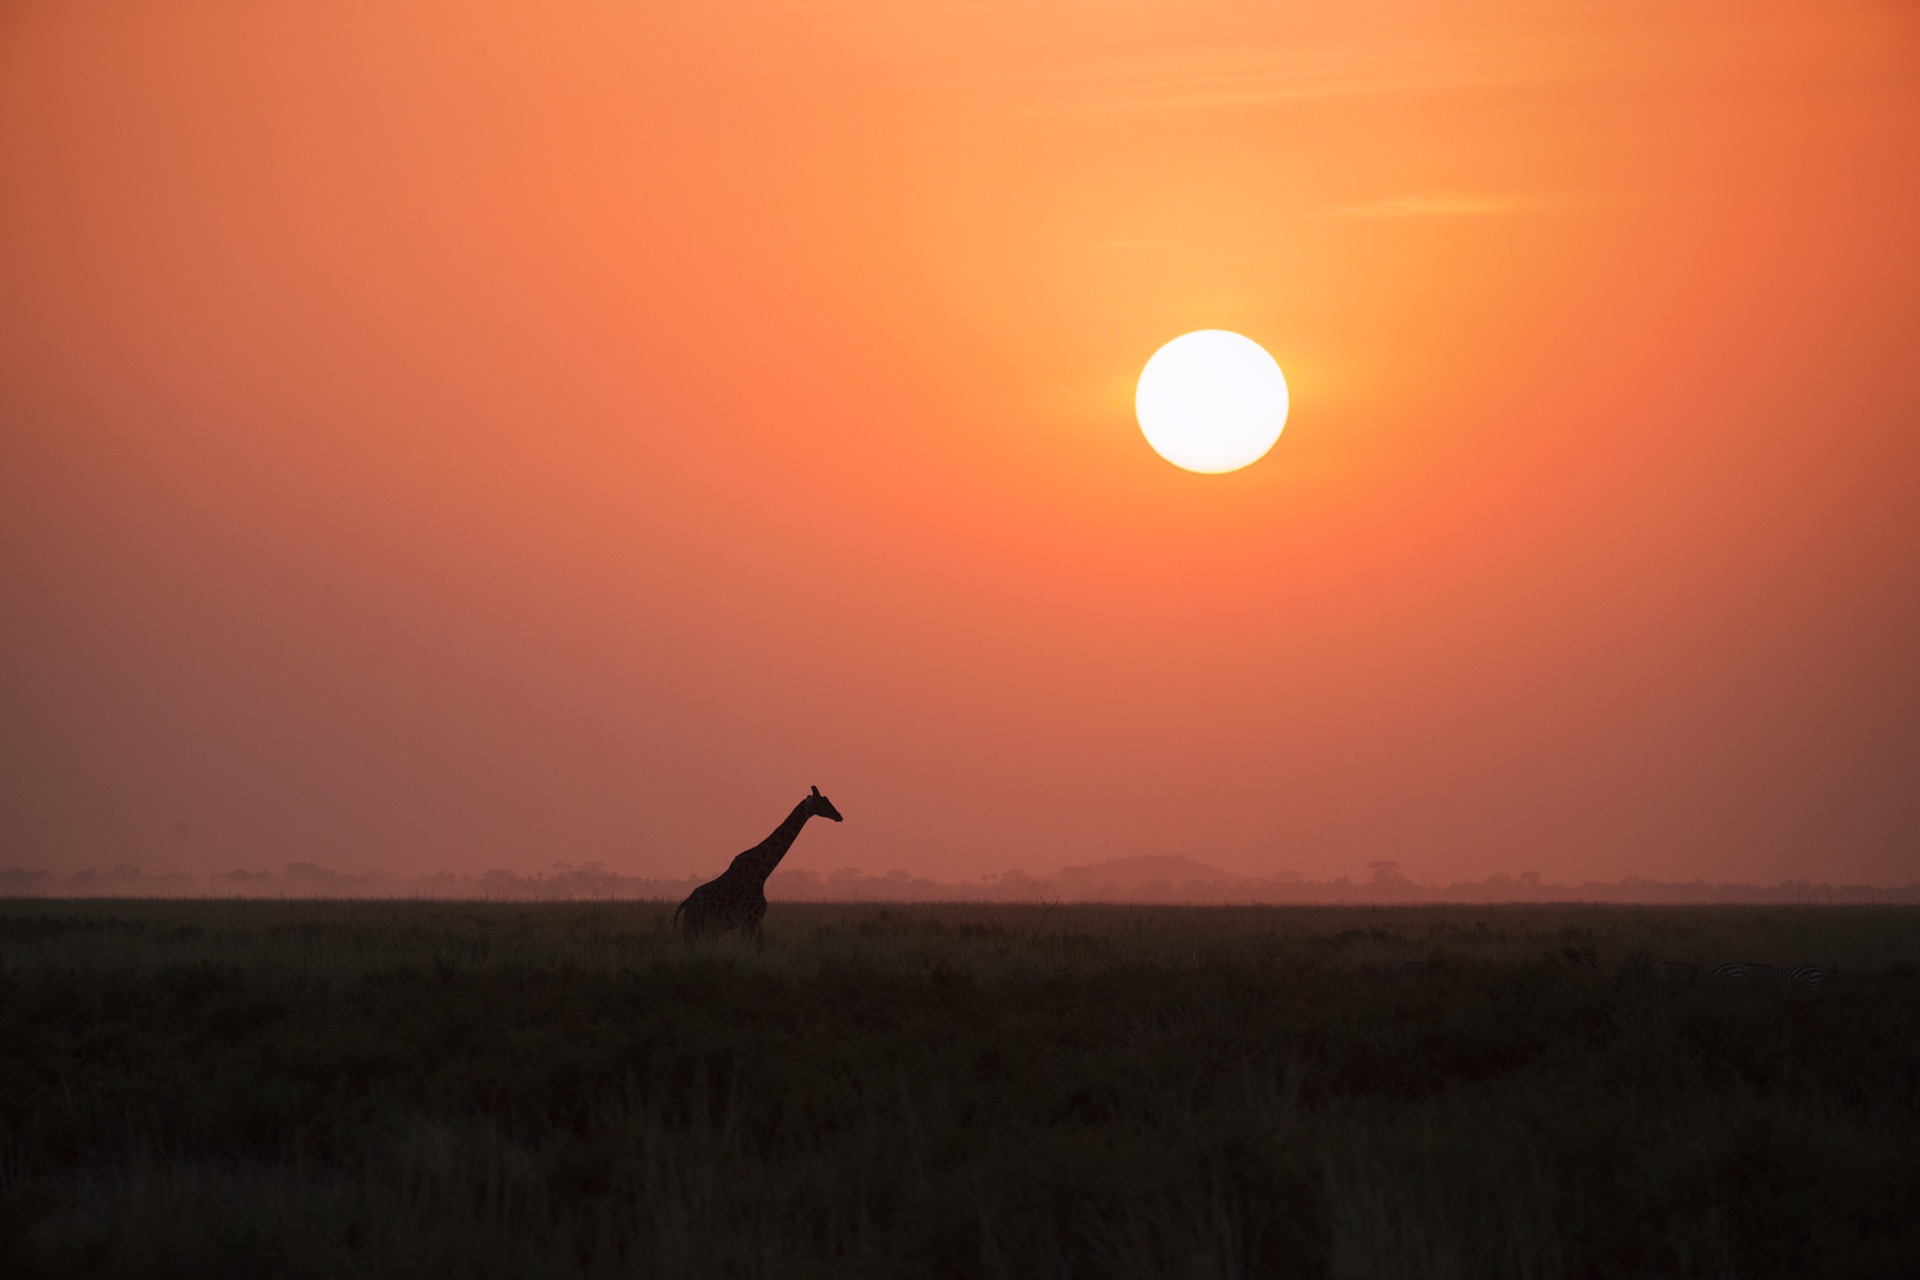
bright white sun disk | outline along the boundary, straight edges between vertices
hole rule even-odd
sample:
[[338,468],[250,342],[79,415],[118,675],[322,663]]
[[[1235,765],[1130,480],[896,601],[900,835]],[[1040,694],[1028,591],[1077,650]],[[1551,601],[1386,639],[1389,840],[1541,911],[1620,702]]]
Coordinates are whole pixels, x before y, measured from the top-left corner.
[[1246,467],[1267,453],[1281,434],[1289,409],[1288,387],[1277,363],[1260,345],[1238,334],[1220,330],[1201,330],[1180,336],[1159,349],[1145,365],[1136,390],[1136,412],[1141,429],[1155,451],[1179,467],[1201,473],[1223,473]]

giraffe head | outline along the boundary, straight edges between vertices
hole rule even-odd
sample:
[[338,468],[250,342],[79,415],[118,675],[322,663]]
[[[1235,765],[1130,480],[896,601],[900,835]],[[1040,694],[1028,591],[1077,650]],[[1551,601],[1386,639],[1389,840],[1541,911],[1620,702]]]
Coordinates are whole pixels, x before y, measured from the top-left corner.
[[843,817],[827,797],[821,794],[816,785],[811,789],[811,793],[806,802],[810,815],[825,817],[836,822],[843,822]]

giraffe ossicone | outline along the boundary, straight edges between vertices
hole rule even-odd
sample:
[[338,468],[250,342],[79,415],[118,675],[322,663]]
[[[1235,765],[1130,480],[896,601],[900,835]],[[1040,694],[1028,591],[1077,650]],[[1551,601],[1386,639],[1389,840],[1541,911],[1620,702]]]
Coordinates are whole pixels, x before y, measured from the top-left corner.
[[767,910],[764,888],[767,878],[787,852],[810,817],[821,816],[840,823],[844,819],[835,806],[814,785],[809,794],[765,840],[736,856],[723,874],[697,887],[675,910],[673,921],[688,940],[741,928],[758,943],[761,921]]

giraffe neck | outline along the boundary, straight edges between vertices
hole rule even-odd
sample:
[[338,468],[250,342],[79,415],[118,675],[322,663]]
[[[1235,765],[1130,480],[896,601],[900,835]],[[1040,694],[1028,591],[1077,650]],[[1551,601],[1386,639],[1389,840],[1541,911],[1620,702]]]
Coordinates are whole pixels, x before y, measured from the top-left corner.
[[768,837],[759,844],[737,856],[732,869],[762,886],[792,845],[809,817],[808,803],[803,800]]

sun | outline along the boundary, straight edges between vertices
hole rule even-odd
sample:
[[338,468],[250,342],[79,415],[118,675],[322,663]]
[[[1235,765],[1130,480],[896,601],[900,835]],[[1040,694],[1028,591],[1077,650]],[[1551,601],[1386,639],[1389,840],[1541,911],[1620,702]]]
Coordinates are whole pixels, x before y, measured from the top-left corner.
[[1214,474],[1243,469],[1269,452],[1281,433],[1289,411],[1289,390],[1279,365],[1257,342],[1227,330],[1204,330],[1187,333],[1165,344],[1150,358],[1140,376],[1136,394],[1136,415],[1147,441],[1163,458],[1189,471]]

